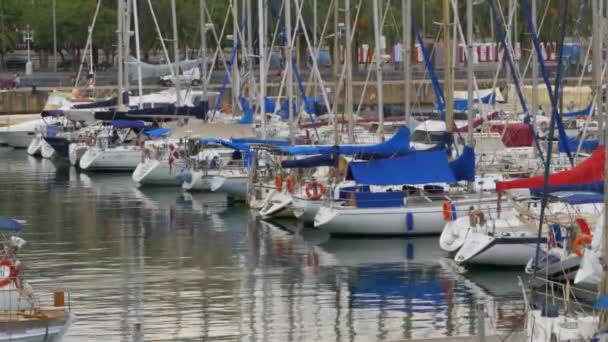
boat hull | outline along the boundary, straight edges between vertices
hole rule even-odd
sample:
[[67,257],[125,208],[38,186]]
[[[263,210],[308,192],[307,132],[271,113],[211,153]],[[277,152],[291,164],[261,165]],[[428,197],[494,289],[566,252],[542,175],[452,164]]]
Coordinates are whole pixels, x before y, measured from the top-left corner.
[[77,167],[79,167],[80,160],[84,154],[85,154],[89,147],[86,144],[82,143],[70,143],[68,149],[69,147],[69,160],[71,165]]
[[[530,234],[512,234],[508,235],[502,234],[496,234],[499,236],[493,236],[480,232],[475,232],[467,235],[467,240],[456,254],[454,258],[455,262],[460,265],[516,266],[525,266],[535,253],[538,238]],[[541,243],[546,243],[546,238],[541,238]]]
[[244,200],[247,196],[247,192],[248,176],[223,176],[219,175],[211,177],[210,182],[210,190],[213,192],[219,192],[224,193],[228,196],[234,199],[240,200]]
[[[43,146],[43,150],[42,153],[44,158],[50,159],[54,157],[69,159],[70,141],[63,137],[44,137],[45,143]],[[52,149],[52,153],[47,150]]]
[[6,133],[6,141],[8,145],[14,148],[27,149],[29,146],[32,140],[37,134],[33,131],[14,131]]
[[210,170],[204,171],[198,170],[196,171],[192,171],[190,177],[182,183],[182,188],[187,191],[196,192],[211,192],[211,178],[219,174],[219,170]]
[[81,169],[87,171],[134,171],[141,159],[141,150],[139,147],[131,146],[119,146],[117,147],[102,149],[95,147],[89,148],[82,156],[79,163]]
[[[315,227],[322,229],[333,235],[403,235],[407,236],[424,235],[440,235],[446,223],[443,216],[443,202],[438,201],[427,205],[421,206],[374,208],[360,208],[340,206],[331,207],[324,205],[319,209],[314,222]],[[496,197],[488,197],[480,200],[473,195],[469,198],[452,202],[453,209],[457,217],[467,215],[471,206],[479,206],[496,208]],[[491,214],[496,215],[493,209]]]
[[31,140],[27,148],[27,154],[31,156],[41,156],[41,154],[43,139],[41,136],[38,135],[31,139]]
[[293,199],[292,195],[284,192],[272,191],[268,196],[259,212],[260,216],[264,219],[277,218],[295,218],[294,213],[292,206]]
[[133,173],[132,177],[135,183],[142,185],[171,186],[180,186],[181,184],[176,177],[177,174],[185,165],[184,161],[178,160],[172,165],[168,165],[168,161],[161,161],[153,159],[147,159],[144,161],[139,163]]
[[296,196],[294,196],[292,205],[294,214],[296,218],[306,224],[313,224],[316,216],[323,203],[322,201],[314,201]]
[[10,321],[6,322],[0,319],[0,324],[3,328],[0,332],[0,342],[32,342],[55,341],[60,341],[72,323],[75,319],[75,315],[63,310],[43,310],[40,312],[47,317],[35,319],[28,319],[16,321]]

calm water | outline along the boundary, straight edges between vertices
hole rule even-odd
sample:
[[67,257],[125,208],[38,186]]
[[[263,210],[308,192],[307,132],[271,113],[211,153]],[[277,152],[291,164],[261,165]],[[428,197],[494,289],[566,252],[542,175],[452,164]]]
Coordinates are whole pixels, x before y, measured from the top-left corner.
[[490,318],[486,323],[487,329],[505,333],[520,327],[523,305],[515,271],[478,270],[459,276],[444,264],[436,238],[396,239],[331,239],[320,231],[298,227],[292,223],[260,223],[245,206],[227,206],[222,196],[199,194],[190,197],[173,188],[137,189],[128,174],[83,174],[70,167],[26,156],[25,151],[0,148],[0,216],[18,217],[29,221],[22,236],[29,242],[22,255],[27,277],[44,301],[50,304],[52,289],[66,286],[71,292],[71,306],[78,318],[66,337],[68,341],[97,340],[133,340],[140,336],[135,329],[140,323],[144,340],[341,341],[371,341],[475,334],[475,303],[486,302]]

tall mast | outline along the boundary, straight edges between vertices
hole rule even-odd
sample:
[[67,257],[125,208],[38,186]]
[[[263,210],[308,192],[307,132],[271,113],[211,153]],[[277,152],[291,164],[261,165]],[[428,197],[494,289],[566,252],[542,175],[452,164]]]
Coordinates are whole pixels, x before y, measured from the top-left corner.
[[294,128],[293,91],[293,81],[292,58],[293,55],[292,46],[291,9],[291,0],[285,0],[284,7],[286,46],[286,51],[285,55],[286,61],[285,63],[286,67],[286,75],[287,79],[286,81],[288,101],[289,127],[289,134],[292,145],[295,143]]
[[[176,5],[175,0],[171,0],[171,12],[172,16],[173,36],[174,59],[176,66],[176,76],[179,76],[181,72],[180,69],[179,51],[178,38],[177,24]],[[182,105],[181,97],[180,82],[178,81],[179,77],[176,77],[175,87],[176,95],[177,102],[176,103],[178,107]]]
[[260,110],[261,130],[262,138],[266,139],[265,116],[266,79],[266,66],[265,33],[265,10],[264,6],[265,0],[257,0],[258,20],[258,40],[260,57],[259,58],[259,91],[258,93],[259,97],[258,102]]
[[134,23],[135,39],[135,43],[137,64],[138,84],[138,88],[139,102],[138,106],[140,109],[143,108],[142,98],[143,94],[142,73],[142,70],[140,48],[139,23],[138,12],[138,5],[137,0],[132,0],[133,8]]
[[[130,42],[131,34],[130,36],[131,24],[131,6],[132,0],[125,0],[125,5],[124,10],[123,34],[124,54],[128,59],[130,56]],[[124,63],[124,74],[123,78],[124,82],[124,86],[127,92],[130,90],[129,70],[130,66],[129,63]]]
[[412,16],[411,5],[411,0],[402,0],[402,11],[403,33],[403,50],[404,86],[404,95],[405,123],[407,127],[409,125],[411,114],[411,59],[412,31],[411,33],[412,25],[411,20]]
[[[534,118],[538,113],[538,94],[539,96],[538,89],[538,73],[539,71],[538,66],[538,62],[535,58],[532,61],[532,92],[531,107],[532,109],[530,114]],[[535,28],[537,27],[537,0],[531,0],[531,10],[532,22]]]
[[449,133],[453,132],[453,102],[452,65],[451,60],[452,62],[451,29],[451,17],[450,0],[443,0],[443,14],[444,46],[445,52],[444,59],[445,83],[444,87],[445,107],[445,115],[446,131]]
[[204,102],[208,102],[208,95],[207,72],[207,57],[206,53],[207,49],[206,28],[207,20],[205,9],[206,9],[206,0],[199,0],[200,21],[201,39],[201,81],[203,96],[202,98]]
[[467,115],[468,124],[467,146],[473,146],[474,142],[473,136],[474,128],[474,123],[473,116],[474,118],[473,105],[474,92],[473,90],[474,86],[473,81],[473,7],[472,0],[466,0],[467,28],[467,59],[466,57],[467,65]]
[[339,93],[338,91],[339,87],[339,68],[340,64],[339,45],[339,0],[334,0],[333,3],[334,30],[333,49],[333,110],[334,145],[338,145],[340,141],[339,135],[338,122],[338,118],[337,111],[338,113]]
[[117,36],[118,40],[117,49],[118,50],[117,57],[118,69],[117,67],[118,97],[118,108],[122,107],[124,105],[123,101],[124,85],[123,75],[124,77],[123,60],[124,60],[123,53],[124,44],[123,43],[123,34],[124,26],[123,28],[124,18],[124,0],[118,0],[117,15]]
[[[313,11],[313,48],[314,54],[313,59],[314,57],[317,62],[318,60],[318,52],[317,54],[318,48],[318,6],[317,1],[319,0],[314,0],[312,1]],[[317,82],[313,82],[313,97],[316,101],[317,96],[318,98],[318,93]]]
[[[232,104],[233,112],[236,112],[237,106],[238,108],[240,89],[240,81],[238,63],[238,55],[235,59],[233,65],[231,65],[232,85]],[[230,2],[232,11],[233,21],[233,49],[236,50],[238,45],[239,39],[239,28],[238,5],[238,0],[234,0]]]
[[384,141],[384,119],[383,96],[383,78],[382,67],[381,34],[381,24],[382,20],[379,12],[380,0],[373,0],[373,9],[375,45],[376,78],[376,83],[379,121],[378,133],[380,141]]
[[[595,107],[596,111],[596,115],[600,124],[600,130],[603,126],[603,122],[602,103],[601,57],[602,49],[601,20],[602,0],[592,0],[593,6],[593,23],[592,44],[593,48],[592,61],[592,68],[596,97],[596,103]],[[603,134],[600,138],[600,144],[605,145]]]
[[352,53],[351,30],[351,4],[350,0],[345,0],[345,53],[346,75],[345,104],[344,109],[348,119],[348,140],[350,144],[354,143],[354,128],[353,105],[352,73]]
[[255,88],[254,86],[255,82],[255,78],[253,72],[253,58],[252,60],[253,52],[253,43],[254,39],[253,30],[253,15],[252,4],[252,0],[243,0],[247,2],[245,6],[246,11],[247,29],[247,48],[248,52],[246,57],[248,62],[248,67],[250,75],[249,90],[249,103],[253,104],[255,97]]
[[[595,76],[596,87],[596,112],[600,122],[601,139],[603,146],[608,141],[607,132],[604,128],[602,132],[602,122],[606,124],[605,112],[603,114],[602,98],[603,98],[601,66],[602,60],[601,54],[603,37],[601,35],[602,28],[600,20],[603,20],[603,8],[602,4],[603,0],[594,0],[596,6],[593,7],[593,44],[598,44],[593,46],[593,72]],[[606,269],[608,253],[608,212],[606,208],[608,208],[608,196],[604,195],[604,213],[602,235],[603,247],[601,252],[603,263],[602,281],[599,290],[600,295],[604,295],[608,293],[608,273]],[[606,174],[608,162],[606,158],[608,155],[608,149],[605,148],[605,158],[604,165],[605,170],[604,181],[604,194],[607,194],[608,188],[608,178]],[[603,312],[600,316],[600,328],[606,328],[608,325],[608,315]]]

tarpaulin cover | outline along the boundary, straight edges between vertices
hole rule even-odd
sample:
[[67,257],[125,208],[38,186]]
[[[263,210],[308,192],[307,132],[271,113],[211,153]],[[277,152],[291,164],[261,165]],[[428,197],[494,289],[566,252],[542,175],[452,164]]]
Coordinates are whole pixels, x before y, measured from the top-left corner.
[[515,123],[513,124],[507,124],[505,129],[505,124],[496,124],[491,126],[491,133],[497,133],[502,134],[504,130],[504,135],[502,135],[502,140],[506,147],[529,147],[533,145],[534,137],[529,125],[524,123]]
[[590,103],[588,107],[582,109],[577,111],[568,112],[564,112],[561,114],[563,118],[564,117],[568,117],[585,116],[589,115],[591,113],[592,103]]
[[360,184],[379,185],[414,184],[437,183],[452,183],[456,182],[456,178],[448,161],[446,150],[418,152],[399,157],[388,159],[381,159],[362,162],[351,162],[348,169],[347,179],[355,181]]
[[[586,159],[571,169],[555,173],[549,176],[549,186],[552,187],[570,185],[582,185],[589,184],[604,180],[604,151],[605,147],[602,145],[597,148],[590,157]],[[544,185],[544,176],[538,176],[534,177],[507,181],[497,181],[496,186],[497,193],[512,189],[527,189],[542,188]]]
[[608,309],[608,295],[603,295],[597,299],[594,305],[594,309],[599,310],[604,310]]
[[465,180],[468,181],[475,181],[475,155],[473,147],[466,146],[463,151],[459,158],[449,163],[455,177],[457,181]]
[[[88,103],[74,105],[72,108],[77,109],[88,109],[97,108],[110,107],[117,106],[118,102],[118,98],[114,96],[114,98]],[[123,103],[129,103],[127,102],[129,101],[125,102]]]
[[303,159],[289,160],[283,160],[281,164],[282,168],[308,168],[324,166],[336,166],[338,161],[334,154],[329,154],[327,155],[317,155],[309,157]]
[[156,129],[148,130],[144,132],[144,133],[150,137],[165,137],[169,135],[174,129],[172,128],[158,128]]
[[189,116],[194,116],[198,118],[204,119],[208,111],[208,102],[202,101],[193,107],[189,106],[178,106],[177,108],[173,104],[151,108],[135,109],[128,111],[127,116],[152,116],[159,115],[166,116],[170,115]]
[[230,140],[235,143],[255,144],[264,145],[282,146],[286,146],[290,145],[290,141],[288,140],[271,140],[255,138],[234,138]]
[[21,223],[17,220],[8,218],[4,218],[0,217],[0,232],[17,232],[21,230]]
[[254,120],[254,111],[252,107],[250,106],[249,102],[245,97],[241,97],[241,105],[244,112],[243,116],[235,123],[238,124],[252,124]]
[[64,110],[59,109],[55,109],[53,110],[44,110],[41,112],[41,116],[44,117],[60,117],[64,115]]
[[62,129],[60,126],[52,125],[47,125],[46,128],[45,136],[50,137],[54,137],[59,133],[63,130]]
[[[569,151],[576,151],[581,141],[575,138],[570,138],[566,141],[559,140],[559,152],[566,152],[566,148],[565,148],[564,144],[569,144]],[[598,139],[589,139],[591,140],[586,140],[582,142],[581,147],[581,151],[590,152],[596,149],[599,145]]]
[[[395,135],[385,142],[373,145],[339,145],[337,153],[345,155],[359,155],[390,156],[403,154],[411,150],[410,143],[410,133],[408,128],[402,125]],[[315,146],[307,145],[300,145],[298,146],[281,147],[280,150],[285,153],[293,155],[307,155],[328,154],[335,153],[335,146],[331,145],[319,145]]]
[[[454,99],[454,109],[460,111],[466,111],[468,108],[468,99]],[[481,102],[485,104],[495,104],[496,102],[496,97],[494,92],[491,93],[486,95],[481,98]],[[475,98],[472,103],[478,103],[480,99]]]
[[145,123],[141,121],[137,120],[112,120],[112,125],[117,128],[125,128],[138,129],[145,128]]
[[569,191],[565,192],[560,192],[552,193],[551,197],[556,200],[573,205],[595,203],[603,203],[604,199],[603,194],[592,192],[584,192]]

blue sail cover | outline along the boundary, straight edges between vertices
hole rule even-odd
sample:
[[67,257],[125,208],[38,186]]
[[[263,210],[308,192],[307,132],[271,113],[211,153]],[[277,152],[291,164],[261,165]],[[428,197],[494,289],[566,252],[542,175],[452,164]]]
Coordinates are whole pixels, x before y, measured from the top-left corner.
[[595,192],[591,192],[585,191],[586,192],[576,191],[566,191],[562,192],[551,193],[551,197],[561,202],[573,205],[586,204],[599,203],[603,203],[604,199],[603,194]]
[[138,129],[145,128],[145,124],[143,121],[135,120],[112,120],[112,125],[117,128],[125,128]]
[[[589,183],[579,184],[560,185],[550,186],[548,189],[549,193],[575,191],[584,191],[598,193],[604,193],[604,181],[597,181]],[[531,194],[537,196],[542,196],[544,193],[544,187],[539,187],[537,188],[531,188],[530,191]]]
[[21,229],[22,223],[17,220],[9,218],[4,218],[0,217],[0,232],[19,232]]
[[60,109],[55,109],[53,110],[44,110],[41,112],[41,116],[44,117],[59,117],[64,116],[64,111]]
[[[454,109],[458,111],[466,111],[468,108],[468,99],[454,99]],[[496,102],[496,97],[494,92],[491,93],[486,95],[481,98],[481,102],[485,104],[493,104],[493,106]],[[480,103],[479,99],[475,98],[472,103]]]
[[308,155],[329,154],[336,153],[345,155],[370,156],[384,156],[388,157],[403,154],[411,151],[410,142],[410,133],[408,127],[402,126],[395,135],[385,142],[373,145],[339,145],[337,151],[335,146],[331,145],[303,145],[280,147],[281,152],[292,155]]
[[283,160],[281,164],[282,168],[286,169],[291,168],[310,168],[324,166],[336,166],[338,162],[338,158],[335,157],[335,154],[330,154],[328,155],[317,155],[309,157],[303,159],[291,160]]
[[466,146],[463,151],[460,157],[449,163],[452,170],[457,181],[462,181],[464,180],[473,182],[475,179],[475,155],[473,147]]
[[[594,151],[599,145],[598,139],[593,139],[582,141],[582,145],[579,140],[575,138],[568,138],[568,141],[559,140],[559,152],[564,153],[567,151],[577,151],[579,144],[581,145],[581,151],[590,152]],[[567,147],[564,145],[568,145]]]
[[388,159],[381,159],[362,162],[351,162],[349,166],[346,179],[355,181],[359,184],[376,185],[421,184],[432,183],[455,183],[457,180],[448,161],[446,150],[428,151],[412,153],[404,156]]
[[237,124],[241,124],[243,125],[252,124],[254,120],[254,111],[252,107],[250,106],[249,102],[245,97],[241,97],[240,102],[241,100],[241,105],[244,112],[243,116],[235,123]]
[[290,141],[288,140],[275,140],[261,139],[253,137],[254,138],[234,138],[230,140],[235,143],[254,144],[263,145],[282,146],[286,146],[290,145]]
[[143,133],[149,136],[149,137],[158,138],[165,137],[169,135],[174,129],[172,128],[155,128],[157,129],[147,130]]
[[587,107],[577,111],[567,112],[562,113],[561,116],[564,117],[570,117],[583,116],[587,116],[591,113],[592,103],[590,103]]

